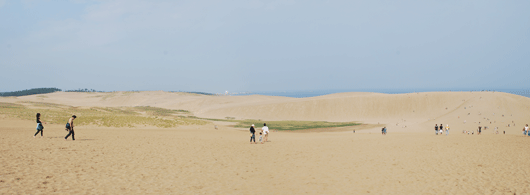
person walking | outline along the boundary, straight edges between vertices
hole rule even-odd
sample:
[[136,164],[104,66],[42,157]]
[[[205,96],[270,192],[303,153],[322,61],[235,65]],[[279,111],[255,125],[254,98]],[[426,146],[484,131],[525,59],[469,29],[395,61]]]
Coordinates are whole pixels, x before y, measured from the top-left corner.
[[76,115],[73,115],[69,120],[67,124],[66,125],[66,130],[70,132],[66,135],[65,140],[67,140],[67,139],[70,135],[72,136],[72,140],[75,140],[74,135],[75,135],[74,130],[74,122],[72,122],[76,119]]
[[446,137],[448,135],[449,131],[450,128],[448,124],[447,123],[445,130]]
[[269,129],[266,124],[265,122],[264,125],[262,128],[264,136],[264,139],[266,143],[268,141]]
[[478,134],[476,135],[481,135],[482,127],[480,125],[478,128]]
[[440,124],[439,128],[439,132],[441,136],[443,132],[443,124]]
[[387,128],[385,126],[383,129],[383,134],[386,135],[387,133]]
[[37,127],[36,128],[37,132],[34,135],[34,139],[36,136],[36,134],[37,136],[40,131],[41,135],[41,139],[43,136],[43,132],[44,126],[43,128],[42,122],[44,122],[46,125],[46,122],[42,121],[40,119],[41,114],[39,113],[37,113],[36,116]]
[[436,123],[434,128],[435,130],[435,134],[438,135],[438,126]]
[[528,136],[530,136],[529,129],[529,127],[527,123],[526,126],[524,128]]
[[251,132],[250,139],[250,143],[251,145],[253,140],[255,145],[256,144],[255,135],[255,127],[254,129],[255,125],[253,123],[250,128],[250,134]]

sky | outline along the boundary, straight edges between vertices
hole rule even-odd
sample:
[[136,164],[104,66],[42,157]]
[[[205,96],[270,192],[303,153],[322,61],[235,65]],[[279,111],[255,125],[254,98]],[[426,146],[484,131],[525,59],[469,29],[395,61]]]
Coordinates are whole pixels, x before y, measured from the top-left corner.
[[458,1],[454,0],[397,1],[391,0],[340,1],[312,0],[224,0],[168,0],[139,1],[135,0],[0,0],[0,91],[12,91],[43,87],[56,87],[62,89],[86,88],[107,91],[145,90],[221,92],[316,90],[347,90],[416,89],[420,90],[437,89],[530,89],[530,1],[524,0],[497,1],[481,0]]

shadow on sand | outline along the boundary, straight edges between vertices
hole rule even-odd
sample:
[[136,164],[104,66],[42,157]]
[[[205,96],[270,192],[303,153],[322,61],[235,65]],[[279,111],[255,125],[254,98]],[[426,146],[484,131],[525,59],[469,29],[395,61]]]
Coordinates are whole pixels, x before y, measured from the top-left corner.
[[[97,139],[75,139],[75,141],[92,141]],[[46,137],[49,139],[64,139],[64,137]],[[71,139],[71,137],[68,137],[70,138],[66,139],[70,141]]]

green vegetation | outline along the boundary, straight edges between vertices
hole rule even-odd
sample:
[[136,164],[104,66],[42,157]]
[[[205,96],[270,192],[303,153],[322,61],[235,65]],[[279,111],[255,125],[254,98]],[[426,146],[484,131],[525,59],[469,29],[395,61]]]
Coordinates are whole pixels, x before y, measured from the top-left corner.
[[157,116],[169,116],[175,114],[189,113],[189,111],[185,110],[171,110],[162,108],[146,106],[138,106],[133,108],[137,110],[138,111],[145,112],[150,115]]
[[[6,103],[0,102],[0,114],[28,120],[35,120],[35,115],[37,112],[41,113],[41,119],[49,123],[56,124],[65,124],[71,115],[77,115],[76,123],[78,126],[89,125],[94,125],[108,127],[128,127],[130,128],[138,126],[154,126],[164,128],[171,128],[180,125],[204,125],[210,123],[206,121],[219,121],[236,122],[235,127],[242,128],[247,128],[254,124],[257,128],[261,128],[264,122],[260,120],[234,120],[234,117],[226,117],[226,119],[212,119],[200,118],[193,116],[188,110],[173,110],[155,107],[144,106],[134,107],[101,107],[81,108],[51,103],[33,102],[26,101],[15,103]],[[352,126],[359,125],[361,123],[349,122],[304,121],[303,121],[265,121],[270,129],[285,131],[327,128]]]
[[238,123],[233,127],[242,128],[249,128],[253,123],[257,129],[263,127],[263,123],[267,123],[267,126],[271,129],[282,131],[288,130],[292,131],[293,130],[300,130],[315,129],[324,128],[343,127],[361,125],[361,123],[349,122],[338,122],[316,121],[264,121],[252,119],[242,120],[234,120],[233,121],[234,117],[224,117],[227,119],[207,119],[205,120],[218,121],[234,122]]
[[[20,104],[8,103],[4,103],[0,102],[0,114],[4,114],[12,117],[30,120],[35,120],[35,113],[41,113],[41,119],[49,123],[56,124],[65,124],[70,116],[74,114],[78,116],[75,123],[79,126],[88,125],[95,125],[109,127],[133,127],[143,125],[154,126],[164,128],[168,128],[175,127],[179,125],[204,125],[209,122],[195,118],[181,117],[176,114],[184,113],[188,114],[188,111],[181,110],[181,111],[150,107],[109,107],[103,108],[99,107],[85,108],[80,108],[57,104],[33,102],[20,102]],[[35,108],[26,107],[25,105],[30,106]]]
[[24,96],[28,95],[41,94],[52,93],[57,91],[61,91],[60,89],[56,88],[35,88],[31,89],[28,89],[20,91],[8,92],[0,92],[0,96],[8,97],[11,96]]
[[[360,123],[350,122],[337,122],[315,121],[270,121],[266,122],[269,129],[280,130],[297,130],[316,129],[323,128],[342,127],[360,125]],[[253,124],[255,124],[256,128],[261,128],[264,122],[260,120],[242,120],[237,122],[239,123],[234,127],[240,127],[242,128],[249,127]]]
[[[30,95],[41,94],[52,93],[58,91],[62,91],[61,89],[55,88],[34,88],[32,89],[28,89],[19,91],[7,92],[0,92],[0,96],[7,97],[13,97]],[[103,91],[98,91],[94,89],[90,89],[86,88],[84,89],[78,88],[80,89],[70,90],[64,90],[64,92],[97,92],[106,93]],[[190,91],[192,92],[183,92],[186,93],[201,95],[211,95],[209,96],[215,95],[215,94],[203,92],[196,92]],[[134,91],[127,91],[123,92],[123,95],[129,95],[133,93],[137,93],[141,92],[136,90],[137,91],[132,90]],[[103,98],[105,99],[109,97],[111,97],[114,95],[109,95],[105,97]],[[45,96],[38,96],[42,98],[48,98]],[[171,92],[177,92],[175,91],[168,91]],[[110,93],[114,93],[116,92],[112,92]]]
[[86,89],[88,88],[83,89],[79,88],[80,89],[72,90],[65,90],[65,92],[103,92],[101,91],[97,91],[93,89]]
[[0,109],[1,107],[0,111],[1,113],[1,110],[6,109],[17,109],[24,108],[24,106],[17,104],[12,103],[8,103],[0,102]]
[[19,102],[21,103],[28,104],[35,107],[44,107],[55,108],[68,107],[63,105],[51,103],[39,102],[23,101]]

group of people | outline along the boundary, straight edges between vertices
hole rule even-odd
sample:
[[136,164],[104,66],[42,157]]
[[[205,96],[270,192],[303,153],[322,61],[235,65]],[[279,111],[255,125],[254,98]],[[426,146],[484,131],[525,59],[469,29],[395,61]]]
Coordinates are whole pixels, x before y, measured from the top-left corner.
[[[471,131],[463,130],[462,132],[463,134],[474,135],[475,133],[475,131]],[[477,131],[477,135],[481,135],[482,129],[482,128],[483,127],[479,126]],[[483,129],[486,130],[486,128]]]
[[[264,141],[267,142],[268,140],[269,129],[266,124],[267,123],[264,123],[262,128],[259,134],[260,134],[259,141],[262,145]],[[255,132],[256,134],[255,126],[253,123],[250,128],[250,143],[251,145],[253,141],[255,145],[256,143],[257,145],[255,137],[256,139]]]
[[[481,135],[482,131],[485,130],[490,129],[486,126],[482,127],[483,126],[478,126],[477,133],[477,135]],[[463,134],[474,135],[475,133],[474,129],[473,131],[471,131],[463,130],[462,132]],[[492,134],[499,134],[499,130],[498,127],[495,127],[492,132]],[[503,131],[503,134],[506,134],[506,131]],[[523,129],[523,133],[525,133],[524,131],[524,127]]]
[[[435,134],[437,135],[441,135],[443,134],[444,128],[443,124],[439,124],[441,125],[439,127],[436,123],[435,126]],[[445,135],[447,136],[449,133],[450,128],[448,124],[447,124],[445,128]]]
[[[74,120],[76,119],[76,115],[72,115],[72,116],[68,121],[66,125],[65,130],[69,132],[68,133],[64,139],[67,140],[68,136],[72,136],[72,140],[75,140],[74,135],[75,137],[74,128]],[[36,116],[37,128],[36,126],[37,131],[34,135],[34,139],[40,132],[41,135],[41,139],[43,136],[43,131],[44,127],[42,123],[47,124],[46,122],[41,120],[40,118],[41,114],[37,112]]]

